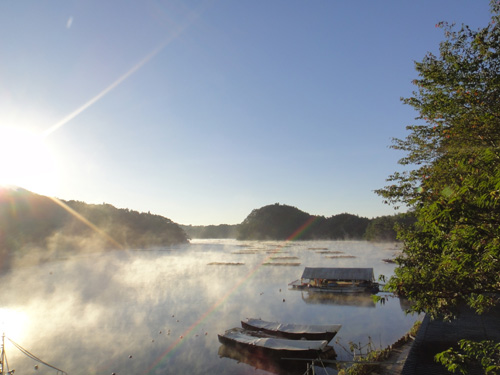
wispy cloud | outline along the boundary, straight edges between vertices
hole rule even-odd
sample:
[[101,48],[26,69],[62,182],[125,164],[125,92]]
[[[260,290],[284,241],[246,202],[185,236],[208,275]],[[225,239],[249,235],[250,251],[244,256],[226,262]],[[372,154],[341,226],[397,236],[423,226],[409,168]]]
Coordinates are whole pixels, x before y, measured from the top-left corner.
[[73,18],[71,15],[67,21],[66,26],[68,29],[71,28],[73,22]]

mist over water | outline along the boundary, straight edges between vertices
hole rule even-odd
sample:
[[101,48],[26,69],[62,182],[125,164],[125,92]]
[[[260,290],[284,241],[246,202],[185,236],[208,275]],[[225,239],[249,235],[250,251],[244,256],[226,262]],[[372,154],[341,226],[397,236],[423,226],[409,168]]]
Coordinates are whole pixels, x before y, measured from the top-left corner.
[[[240,325],[240,321],[252,317],[268,320],[309,324],[343,324],[342,328],[332,342],[340,359],[349,357],[341,347],[348,347],[350,341],[365,344],[371,338],[374,345],[384,347],[391,344],[408,331],[417,317],[405,315],[398,299],[391,299],[384,305],[373,303],[369,297],[336,295],[331,298],[320,298],[298,290],[289,290],[288,283],[300,278],[304,267],[374,267],[375,276],[393,274],[394,265],[381,262],[386,258],[391,258],[397,251],[393,244],[375,244],[354,241],[278,242],[260,242],[228,240],[193,240],[190,245],[147,251],[113,251],[88,253],[64,259],[58,259],[35,266],[20,267],[0,277],[1,291],[0,326],[7,336],[43,360],[71,374],[165,374],[178,373],[203,374],[264,374],[269,373],[233,359],[219,356],[218,333]],[[34,361],[24,356],[6,340],[6,348],[10,368],[24,374],[55,374],[54,370],[41,366],[36,370]],[[334,255],[349,255],[353,258],[333,258]]]

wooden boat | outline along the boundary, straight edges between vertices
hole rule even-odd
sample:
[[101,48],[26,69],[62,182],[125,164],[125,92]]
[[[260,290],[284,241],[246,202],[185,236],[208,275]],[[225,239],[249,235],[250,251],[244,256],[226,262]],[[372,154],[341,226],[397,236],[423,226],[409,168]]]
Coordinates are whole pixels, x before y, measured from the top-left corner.
[[379,290],[379,284],[375,282],[373,268],[321,268],[306,267],[300,279],[288,284],[294,289],[305,289],[316,292],[345,293],[377,293]]
[[272,335],[289,339],[324,340],[331,341],[334,336],[335,336],[342,326],[340,324],[330,325],[314,325],[296,324],[273,322],[269,322],[259,319],[252,319],[250,318],[245,321],[241,321],[241,324],[244,329],[254,331],[260,331]]
[[222,344],[235,347],[240,349],[245,350],[257,355],[273,356],[279,358],[330,358],[336,354],[332,346],[328,346],[328,341],[324,340],[293,340],[275,337],[261,332],[244,330],[243,328],[236,327],[226,331],[223,335],[218,334],[219,342]]

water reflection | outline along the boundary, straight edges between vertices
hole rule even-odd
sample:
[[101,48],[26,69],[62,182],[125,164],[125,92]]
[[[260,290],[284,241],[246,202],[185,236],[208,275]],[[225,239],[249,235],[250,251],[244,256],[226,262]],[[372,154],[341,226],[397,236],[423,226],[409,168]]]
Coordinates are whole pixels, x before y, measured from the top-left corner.
[[[368,335],[379,345],[389,345],[407,332],[416,318],[402,313],[399,300],[390,300],[384,305],[371,305],[369,309],[362,303],[305,303],[305,294],[287,288],[289,282],[298,278],[305,267],[373,267],[376,275],[391,275],[395,266],[381,261],[392,253],[393,248],[359,242],[292,242],[285,247],[281,242],[240,242],[231,240],[193,241],[192,245],[154,251],[109,252],[82,254],[33,266],[22,267],[0,277],[2,307],[23,317],[21,332],[13,319],[5,328],[6,335],[39,357],[71,374],[88,373],[145,374],[186,373],[195,374],[265,374],[270,372],[220,355],[217,334],[240,324],[242,319],[259,317],[269,321],[282,321],[306,324],[342,324],[342,328],[334,339],[347,347],[349,342],[366,342]],[[7,347],[9,363],[18,373],[33,373],[34,363],[13,348]],[[282,254],[300,259],[301,267],[262,266],[270,258]],[[329,259],[308,249],[312,247],[343,252],[357,257],[348,259]],[[245,263],[234,267],[208,264],[217,262]],[[249,254],[235,254],[241,247],[259,251]],[[342,350],[336,347],[339,357]]]
[[367,293],[355,293],[351,294],[347,293],[333,293],[321,292],[301,291],[302,300],[309,304],[325,304],[329,305],[350,306],[364,307],[371,308],[375,308],[375,303],[373,299],[371,294]]
[[270,373],[280,375],[303,375],[307,369],[307,365],[310,361],[287,359],[281,359],[270,356],[262,355],[256,355],[256,354],[244,349],[236,349],[230,346],[224,344],[219,347],[218,356],[228,358],[237,362],[246,364],[257,370],[263,370]]

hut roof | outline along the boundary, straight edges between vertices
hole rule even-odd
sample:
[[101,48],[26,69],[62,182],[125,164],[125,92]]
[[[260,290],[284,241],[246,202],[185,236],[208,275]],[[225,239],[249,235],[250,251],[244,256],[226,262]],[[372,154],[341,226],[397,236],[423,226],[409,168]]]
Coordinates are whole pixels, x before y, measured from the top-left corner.
[[374,275],[373,268],[322,268],[306,267],[302,275],[302,279],[316,279],[339,280],[357,280],[374,281]]

